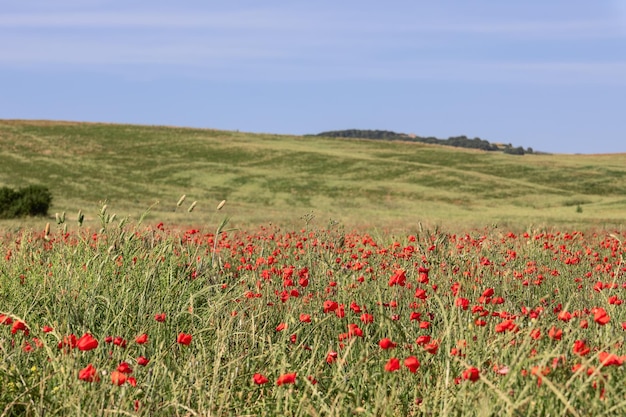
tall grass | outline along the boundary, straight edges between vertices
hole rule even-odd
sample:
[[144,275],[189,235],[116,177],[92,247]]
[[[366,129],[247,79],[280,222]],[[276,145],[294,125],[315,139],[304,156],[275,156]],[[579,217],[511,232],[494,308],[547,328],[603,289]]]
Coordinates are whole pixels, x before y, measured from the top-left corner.
[[[625,405],[623,331],[624,231],[596,232],[533,230],[518,235],[495,228],[449,232],[408,227],[404,234],[393,235],[318,228],[307,217],[296,230],[267,226],[251,230],[228,230],[218,216],[208,229],[177,230],[155,222],[131,222],[100,209],[100,227],[89,228],[68,222],[51,227],[49,233],[26,231],[5,234],[1,241],[2,264],[0,326],[0,415],[252,415],[329,416],[490,415],[528,416],[545,415],[619,415]],[[78,337],[87,333],[98,340],[98,348],[83,351],[63,344],[72,333]],[[130,365],[136,384],[113,384],[111,377],[123,361]],[[79,372],[90,364],[98,371],[92,382],[79,380]],[[421,364],[413,374],[403,362],[413,355]],[[295,382],[277,385],[280,376],[295,373]],[[590,352],[573,351],[575,341],[584,341]],[[188,345],[177,342],[181,333],[193,337]],[[604,362],[606,353],[615,353],[615,365]],[[257,386],[253,375],[260,374],[269,381]],[[11,330],[22,320],[30,331]],[[598,308],[608,313],[609,321],[603,324]],[[389,368],[392,358],[399,359],[399,370]],[[396,347],[384,349],[382,339],[389,339]],[[147,343],[139,344],[136,337],[146,334]],[[141,356],[150,360],[146,367],[139,364]],[[54,329],[45,334],[44,325]]]

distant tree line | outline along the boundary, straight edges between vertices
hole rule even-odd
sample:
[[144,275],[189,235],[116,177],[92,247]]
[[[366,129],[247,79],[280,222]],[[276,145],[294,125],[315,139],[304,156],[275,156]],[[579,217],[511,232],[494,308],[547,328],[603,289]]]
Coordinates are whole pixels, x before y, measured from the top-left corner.
[[525,149],[522,147],[514,147],[510,144],[506,145],[499,145],[490,143],[489,141],[478,138],[478,137],[471,139],[466,136],[457,136],[446,139],[441,139],[433,137],[423,137],[390,131],[382,130],[370,130],[348,129],[350,130],[329,131],[320,133],[314,136],[349,138],[359,138],[366,139],[387,140],[391,141],[398,140],[424,143],[476,149],[487,151],[501,151],[508,154],[517,155],[521,155],[534,152],[532,148]]

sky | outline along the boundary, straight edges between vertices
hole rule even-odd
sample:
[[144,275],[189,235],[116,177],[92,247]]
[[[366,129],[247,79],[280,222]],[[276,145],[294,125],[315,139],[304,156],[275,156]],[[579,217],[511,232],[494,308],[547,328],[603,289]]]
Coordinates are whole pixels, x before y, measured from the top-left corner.
[[0,1],[0,119],[38,119],[166,125],[299,135],[346,129],[375,129],[442,138],[462,135],[553,153],[626,153],[626,0],[536,0],[514,1],[490,0],[367,0],[265,1],[61,0]]

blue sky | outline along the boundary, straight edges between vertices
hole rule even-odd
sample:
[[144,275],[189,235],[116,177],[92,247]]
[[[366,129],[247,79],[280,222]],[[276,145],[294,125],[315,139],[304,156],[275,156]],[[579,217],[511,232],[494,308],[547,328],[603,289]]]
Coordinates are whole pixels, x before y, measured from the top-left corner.
[[551,152],[570,153],[601,153],[626,152],[626,0],[530,0],[350,1],[160,1],[37,0],[0,3],[0,118],[76,120],[203,127],[254,132],[301,134],[350,128],[387,130],[441,138],[463,135]]

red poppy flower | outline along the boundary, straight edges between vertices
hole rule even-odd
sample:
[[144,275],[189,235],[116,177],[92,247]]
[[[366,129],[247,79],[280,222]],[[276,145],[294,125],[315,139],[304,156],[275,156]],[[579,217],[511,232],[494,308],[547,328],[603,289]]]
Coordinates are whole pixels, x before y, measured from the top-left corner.
[[469,307],[469,300],[465,298],[460,297],[455,299],[455,306],[462,308],[463,310],[467,310]]
[[406,285],[406,278],[405,271],[401,269],[399,269],[395,271],[395,272],[390,278],[388,284],[391,287],[395,285],[404,286]]
[[557,328],[554,326],[552,326],[549,331],[548,334],[549,337],[555,340],[561,340],[562,336],[562,330]]
[[326,313],[334,311],[339,307],[338,303],[331,300],[326,300],[323,304],[323,309],[324,313]]
[[385,349],[395,348],[397,345],[397,344],[392,342],[391,340],[387,338],[384,338],[380,340],[379,343],[380,348]]
[[184,345],[188,345],[190,344],[192,339],[192,335],[180,332],[177,338],[177,343]]
[[606,311],[602,308],[595,308],[591,310],[594,315],[594,321],[599,324],[603,325],[607,324],[610,320],[610,318]]
[[23,331],[26,336],[28,336],[29,332],[29,330],[24,322],[20,320],[17,320],[13,322],[13,323],[11,331],[12,334],[16,334],[18,330],[19,331]]
[[263,375],[259,373],[255,373],[253,376],[253,380],[255,384],[260,385],[266,384],[269,380]]
[[419,336],[416,340],[416,344],[419,345],[424,345],[430,342],[431,338],[431,336],[427,335],[421,335],[423,336]]
[[276,382],[276,386],[280,386],[284,384],[291,384],[295,383],[297,373],[288,373],[286,374],[280,375]]
[[474,367],[471,367],[471,368],[464,370],[462,374],[462,378],[465,380],[470,380],[468,381],[474,382],[478,380],[480,378],[478,369]]
[[166,314],[165,313],[161,313],[159,314],[155,314],[154,319],[158,322],[164,322],[166,318]]
[[360,320],[364,323],[372,323],[374,320],[374,316],[370,314],[366,313],[364,313],[360,316]]
[[66,348],[70,350],[76,347],[77,343],[77,339],[75,335],[71,334],[67,336],[64,336],[63,340],[58,343],[58,349]]
[[127,341],[120,336],[118,336],[113,339],[113,344],[118,346],[122,348],[125,348],[127,344]]
[[424,284],[428,284],[429,280],[429,269],[421,266],[418,269],[419,276],[417,281]]
[[0,324],[9,325],[11,325],[13,322],[12,318],[4,314],[0,314]]
[[112,384],[120,386],[124,384],[127,380],[127,376],[123,373],[119,371],[116,370],[111,373],[111,380]]
[[404,365],[409,369],[411,373],[416,373],[417,369],[420,367],[420,363],[416,357],[414,356],[410,356],[404,360]]
[[299,318],[300,322],[305,323],[310,323],[311,321],[311,316],[308,314],[300,314]]
[[148,365],[149,361],[150,360],[143,356],[141,356],[137,358],[137,364],[143,366],[144,366]]
[[482,294],[483,297],[492,297],[494,294],[494,289],[492,288],[487,288]]
[[562,321],[567,322],[572,319],[572,314],[569,312],[565,311],[561,311],[557,316],[558,319]]
[[576,340],[574,343],[573,349],[573,353],[578,354],[576,355],[584,356],[591,352],[590,351],[589,345],[588,347],[585,342],[581,340]]
[[120,372],[125,374],[129,374],[133,372],[132,368],[130,366],[127,362],[121,362],[118,366],[116,370]]
[[414,297],[420,299],[425,300],[427,297],[426,291],[424,289],[418,288],[415,293]]
[[91,334],[87,333],[86,333],[78,339],[76,345],[80,351],[87,351],[92,350],[98,347],[98,341]]
[[439,347],[437,343],[429,343],[423,346],[425,351],[426,350],[429,353],[433,354],[433,355],[437,353]]
[[138,344],[143,344],[147,343],[148,339],[148,335],[145,333],[141,335],[136,337],[135,342]]
[[328,364],[332,364],[337,358],[338,357],[338,353],[334,351],[332,351],[328,353],[326,357],[326,361]]
[[617,355],[611,353],[603,352],[599,352],[598,356],[602,365],[605,366],[621,366],[623,363],[623,358],[617,356]]
[[349,323],[351,324],[348,324],[348,336],[351,337],[355,336],[359,337],[363,337],[363,333],[362,329],[359,328],[359,326],[353,323]]
[[388,362],[385,365],[384,369],[388,372],[393,372],[399,369],[400,367],[400,363],[398,359],[394,357],[395,358],[390,358]]
[[99,381],[100,379],[95,368],[94,368],[92,364],[88,364],[87,367],[83,368],[84,369],[79,370],[78,379],[82,380],[86,382],[90,382]]
[[47,325],[42,327],[42,332],[47,333],[52,332],[53,330],[53,328],[49,326],[48,327]]
[[275,328],[276,332],[278,332],[282,331],[287,328],[287,324],[285,323],[281,323]]

